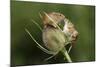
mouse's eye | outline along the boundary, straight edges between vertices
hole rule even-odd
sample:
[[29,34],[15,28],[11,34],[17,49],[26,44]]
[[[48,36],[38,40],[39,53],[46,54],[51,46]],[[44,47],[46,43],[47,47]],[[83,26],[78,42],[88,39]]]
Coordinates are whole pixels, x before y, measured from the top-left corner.
[[62,16],[61,13],[60,16]]

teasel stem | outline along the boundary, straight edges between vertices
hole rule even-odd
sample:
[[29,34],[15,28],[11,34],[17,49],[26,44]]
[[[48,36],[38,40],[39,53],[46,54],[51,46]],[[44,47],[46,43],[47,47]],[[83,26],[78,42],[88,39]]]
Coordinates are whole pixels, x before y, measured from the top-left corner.
[[72,48],[72,45],[71,45],[68,50],[68,54],[71,50]]
[[65,50],[65,46],[61,51],[68,62],[71,63],[72,61],[66,49]]

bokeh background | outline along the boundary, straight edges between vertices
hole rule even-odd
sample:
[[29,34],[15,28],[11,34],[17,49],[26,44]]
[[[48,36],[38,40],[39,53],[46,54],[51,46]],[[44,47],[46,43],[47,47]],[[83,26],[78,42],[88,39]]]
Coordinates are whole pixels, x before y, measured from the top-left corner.
[[25,28],[27,28],[37,41],[43,46],[42,37],[42,33],[39,29],[33,22],[32,20],[36,21],[36,23],[38,23],[43,29],[43,25],[42,20],[39,15],[39,12],[45,11],[46,12],[59,12],[65,15],[75,26],[79,33],[78,39],[77,42],[73,47],[69,55],[70,55],[74,63],[75,62],[81,62],[94,61],[95,59],[95,6],[83,5],[65,4],[60,4],[52,3],[54,4],[49,3],[31,2],[15,1],[11,1],[11,64],[12,66],[19,65],[34,65],[47,64],[64,63],[66,62],[63,57],[63,55],[59,54],[54,57],[51,59],[47,61],[42,61],[52,55],[49,55],[42,51],[37,47],[37,45],[25,31]]

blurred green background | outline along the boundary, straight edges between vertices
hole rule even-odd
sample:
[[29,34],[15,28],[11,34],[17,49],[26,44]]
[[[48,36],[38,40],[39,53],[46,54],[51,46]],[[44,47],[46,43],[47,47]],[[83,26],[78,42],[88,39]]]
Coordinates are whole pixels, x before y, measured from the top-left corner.
[[59,12],[65,15],[75,26],[79,33],[79,36],[77,42],[73,47],[70,53],[71,59],[72,57],[73,62],[93,61],[95,60],[95,6],[82,5],[66,4],[53,4],[47,3],[31,2],[13,1],[11,1],[11,65],[15,66],[16,65],[30,65],[45,64],[60,63],[64,63],[65,61],[62,55],[59,54],[53,58],[47,61],[43,61],[44,59],[49,57],[50,55],[47,54],[42,51],[38,48],[36,44],[31,38],[25,31],[25,28],[27,28],[36,39],[39,43],[43,45],[42,38],[42,33],[38,28],[32,21],[33,20],[35,20],[43,29],[43,26],[41,18],[39,16],[39,12],[45,11],[46,12]]

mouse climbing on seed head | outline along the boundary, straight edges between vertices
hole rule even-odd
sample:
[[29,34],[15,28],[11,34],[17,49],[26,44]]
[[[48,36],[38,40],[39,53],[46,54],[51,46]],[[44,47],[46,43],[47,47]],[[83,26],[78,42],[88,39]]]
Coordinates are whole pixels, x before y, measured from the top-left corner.
[[[51,46],[53,47],[52,48],[59,47],[57,46],[55,46],[51,45],[51,44],[47,45],[48,42],[51,42],[50,41],[51,36],[50,38],[50,36],[55,35],[56,33],[57,37],[59,37],[60,41],[59,39],[60,42],[62,37],[63,37],[62,41],[65,40],[63,41],[69,42],[73,44],[76,42],[78,34],[77,30],[75,28],[74,24],[71,23],[73,22],[71,22],[62,14],[57,12],[53,12],[47,13],[44,12],[45,15],[42,17],[43,21],[44,28],[43,33],[43,40],[46,45],[46,48],[47,46],[50,50],[51,49]],[[60,23],[64,23],[63,31],[58,32],[60,33],[55,32],[53,31],[57,30],[55,31],[59,31],[58,26],[59,28],[58,24]],[[58,34],[62,34],[62,33],[66,36],[68,40],[64,39],[65,37],[64,36],[60,37],[57,35]],[[60,47],[59,48],[56,50],[57,49],[53,49],[57,51],[58,50],[60,50],[60,48],[62,47]],[[50,31],[55,33],[51,34],[53,35],[51,35]],[[66,44],[62,46],[63,47],[66,45],[68,44]],[[47,39],[48,41],[47,43]],[[62,45],[61,43],[61,45],[60,46]]]
[[[43,30],[41,28],[35,21],[35,23],[41,30],[43,32],[42,35],[43,40],[45,47],[41,46],[30,33],[28,30],[28,29],[25,28],[25,30],[30,36],[42,51],[46,52],[48,54],[52,54],[52,56],[48,58],[47,59],[47,60],[53,57],[60,52],[64,55],[65,59],[69,62],[72,62],[71,57],[70,59],[69,53],[68,55],[69,51],[67,52],[66,48],[65,47],[66,42],[68,42],[66,39],[67,36],[67,40],[68,38],[71,42],[75,40],[77,35],[77,31],[75,31],[74,25],[71,23],[67,22],[67,20],[63,14],[56,12],[52,12],[48,13],[44,12],[44,16],[43,17],[40,13],[40,17],[42,18],[44,27],[43,26]],[[65,23],[63,31],[59,28],[58,24],[62,22],[66,22]],[[65,36],[66,34],[66,37]]]
[[[68,53],[65,47],[67,42],[68,43],[70,40],[71,43],[76,40],[76,38],[78,34],[78,33],[74,27],[74,26],[71,22],[67,21],[69,19],[65,18],[66,17],[62,14],[57,12],[52,12],[48,13],[44,12],[44,16],[40,15],[41,19],[42,17],[44,28],[43,26],[42,36],[45,47],[52,53],[53,53],[53,56],[52,57],[59,53],[60,52],[62,52],[68,61],[68,62],[72,62],[72,61],[69,55],[68,54],[69,50]],[[63,30],[59,28],[61,27],[58,26],[59,23],[63,23],[61,22],[65,23],[64,26]],[[50,56],[49,60],[51,58]],[[68,40],[66,40],[67,38]]]

